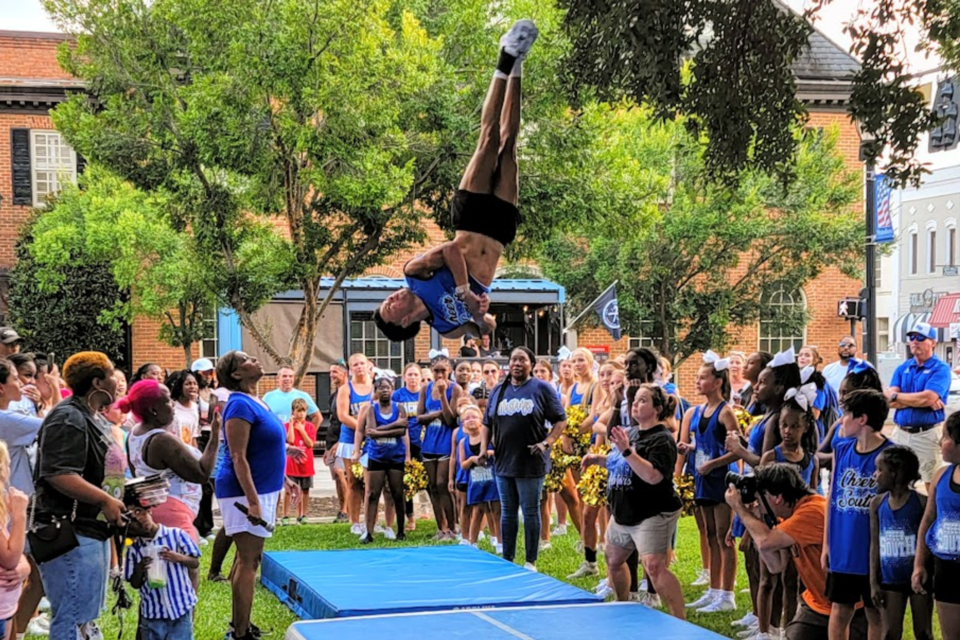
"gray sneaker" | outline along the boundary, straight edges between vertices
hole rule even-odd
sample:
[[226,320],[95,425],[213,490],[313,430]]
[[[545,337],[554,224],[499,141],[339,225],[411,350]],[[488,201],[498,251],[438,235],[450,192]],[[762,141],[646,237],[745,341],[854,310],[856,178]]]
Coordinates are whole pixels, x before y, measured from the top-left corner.
[[508,32],[501,37],[500,44],[501,49],[505,50],[508,54],[515,57],[520,60],[524,59],[538,36],[539,32],[532,20],[526,19],[517,21],[513,24]]

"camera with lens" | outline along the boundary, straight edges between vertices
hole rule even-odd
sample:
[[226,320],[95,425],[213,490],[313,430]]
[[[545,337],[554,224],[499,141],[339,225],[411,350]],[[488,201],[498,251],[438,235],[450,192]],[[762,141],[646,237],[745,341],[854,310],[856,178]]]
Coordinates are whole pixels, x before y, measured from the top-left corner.
[[757,501],[758,487],[757,477],[753,475],[742,475],[735,472],[728,472],[725,477],[725,484],[728,486],[732,484],[736,487],[740,494],[744,504],[748,505]]

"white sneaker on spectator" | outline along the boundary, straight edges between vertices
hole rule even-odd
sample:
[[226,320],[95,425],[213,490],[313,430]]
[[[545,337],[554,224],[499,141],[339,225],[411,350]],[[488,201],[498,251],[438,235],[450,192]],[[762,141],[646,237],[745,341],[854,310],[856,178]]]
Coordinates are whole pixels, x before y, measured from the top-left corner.
[[78,637],[86,638],[86,640],[104,640],[102,632],[95,621],[90,621],[80,626],[78,633]]
[[376,523],[374,529],[374,533],[377,534],[383,534],[385,531],[384,527],[378,523]]
[[503,545],[502,543],[498,543],[494,545],[496,554],[502,556],[503,552]]
[[209,541],[205,538],[200,538],[198,542],[198,546],[203,547],[208,545]]
[[731,626],[738,627],[748,627],[753,626],[757,623],[758,619],[756,615],[751,611],[742,618],[731,622]]
[[551,531],[551,536],[562,536],[567,534],[567,525],[556,525]]
[[758,622],[748,626],[746,629],[745,629],[736,633],[737,637],[746,640],[752,639],[756,635],[759,633],[759,628]]
[[775,640],[775,638],[779,639],[779,632],[774,636],[773,634],[765,633],[758,632],[757,634],[751,637],[751,640]]
[[540,551],[544,551],[552,549],[552,545],[550,541],[546,541],[542,540],[539,543],[538,550]]
[[49,612],[51,609],[51,605],[49,601],[46,597],[42,597],[38,608],[41,613],[45,612]]
[[464,546],[473,546],[468,539],[464,538],[463,538],[459,541],[459,545]]
[[705,586],[709,585],[710,576],[709,571],[705,569],[701,569],[697,575],[696,580],[691,583],[690,586]]
[[595,592],[598,597],[605,599],[610,596],[615,594],[614,590],[608,585],[604,582]]
[[572,579],[598,575],[597,563],[584,560],[576,571],[566,577],[568,579]]
[[645,591],[640,591],[637,602],[649,608],[658,609],[661,607],[661,600],[659,595],[649,593]]
[[392,540],[390,541],[396,540],[396,535],[392,528],[387,528],[382,531],[386,540]]
[[694,601],[685,605],[686,608],[694,608],[698,609],[711,604],[716,599],[717,595],[711,590],[707,590],[701,597]]
[[209,541],[214,541],[216,537],[216,534],[214,533],[210,533],[204,538]]
[[478,542],[485,540],[487,536],[483,530],[481,530],[478,535]]
[[50,632],[49,626],[43,626],[37,622],[39,618],[35,618],[29,622],[26,628],[26,634],[32,636],[49,636]]
[[361,535],[363,532],[363,526],[358,523],[353,523],[350,528],[350,533],[356,535]]
[[529,571],[534,572],[538,572],[538,571],[537,567],[533,564],[528,562],[523,565],[523,568]]
[[715,597],[714,601],[702,607],[697,609],[697,613],[711,613],[732,611],[736,610],[736,605],[735,600],[732,594],[721,593]]

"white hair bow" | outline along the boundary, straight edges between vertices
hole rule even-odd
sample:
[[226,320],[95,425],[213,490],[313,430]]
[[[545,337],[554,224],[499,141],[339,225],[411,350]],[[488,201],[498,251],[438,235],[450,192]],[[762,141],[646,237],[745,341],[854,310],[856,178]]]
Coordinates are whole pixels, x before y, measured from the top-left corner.
[[776,354],[768,366],[770,368],[777,368],[777,367],[796,362],[796,357],[792,346],[785,351],[780,352]]
[[373,368],[374,379],[386,378],[392,381],[397,377],[397,373],[392,370],[388,369],[381,369],[377,367]]
[[572,357],[572,352],[569,348],[565,346],[561,346],[557,353],[557,357],[558,363],[569,359]]
[[704,363],[712,365],[715,371],[722,371],[728,369],[731,361],[727,358],[720,358],[716,353],[709,349],[702,357]]
[[439,350],[431,349],[428,354],[429,361],[436,358],[441,356],[449,358],[449,353],[448,349],[444,348]]
[[802,384],[799,388],[792,388],[788,389],[783,400],[788,401],[794,398],[798,405],[805,411],[809,410],[816,398],[817,394],[817,388],[815,383]]
[[800,375],[801,385],[805,384],[809,381],[811,376],[816,370],[814,366],[810,365],[801,370]]

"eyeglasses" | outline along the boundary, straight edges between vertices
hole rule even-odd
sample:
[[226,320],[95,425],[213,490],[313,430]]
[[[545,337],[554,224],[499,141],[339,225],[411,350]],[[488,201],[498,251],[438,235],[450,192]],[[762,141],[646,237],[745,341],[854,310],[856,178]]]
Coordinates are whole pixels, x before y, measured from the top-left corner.
[[842,342],[841,342],[837,345],[841,348],[852,348],[856,346],[854,343]]
[[927,337],[919,334],[910,334],[907,339],[911,342],[923,342],[927,340]]

